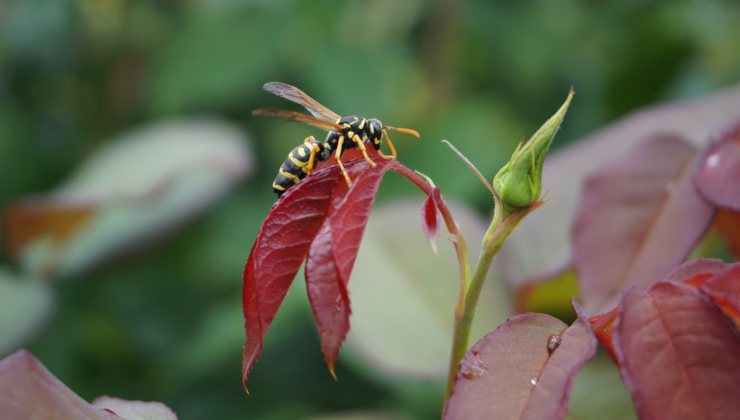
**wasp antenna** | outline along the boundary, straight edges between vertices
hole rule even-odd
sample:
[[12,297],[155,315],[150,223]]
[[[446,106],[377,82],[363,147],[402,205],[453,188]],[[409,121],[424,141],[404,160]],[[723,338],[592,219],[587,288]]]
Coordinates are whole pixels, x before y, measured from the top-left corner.
[[396,127],[386,126],[385,129],[396,131],[407,134],[411,135],[417,138],[420,138],[420,135],[418,131],[412,129],[406,128],[400,128]]

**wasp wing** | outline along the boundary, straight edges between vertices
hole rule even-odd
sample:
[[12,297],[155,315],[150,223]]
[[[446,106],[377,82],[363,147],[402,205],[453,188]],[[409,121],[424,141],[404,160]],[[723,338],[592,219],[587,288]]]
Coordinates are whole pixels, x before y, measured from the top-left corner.
[[291,121],[296,121],[306,123],[325,130],[341,130],[342,127],[332,122],[327,121],[323,119],[314,118],[314,117],[294,111],[278,109],[257,109],[252,111],[252,115],[259,116],[273,117],[280,118]]
[[298,104],[306,108],[314,117],[332,122],[333,123],[340,119],[340,116],[317,101],[295,86],[280,82],[268,82],[262,87],[265,91]]

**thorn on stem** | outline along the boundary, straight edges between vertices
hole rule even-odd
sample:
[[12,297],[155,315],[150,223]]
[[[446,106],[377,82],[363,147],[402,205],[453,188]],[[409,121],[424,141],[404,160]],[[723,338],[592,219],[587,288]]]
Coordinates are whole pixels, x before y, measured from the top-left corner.
[[442,140],[442,142],[446,144],[477,176],[488,190],[493,194],[494,194],[493,188],[486,178],[483,175],[472,162],[447,140]]

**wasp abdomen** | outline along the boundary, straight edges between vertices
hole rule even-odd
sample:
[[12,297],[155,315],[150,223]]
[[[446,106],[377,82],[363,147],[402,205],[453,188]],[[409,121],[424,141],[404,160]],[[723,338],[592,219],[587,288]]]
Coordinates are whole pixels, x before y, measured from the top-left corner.
[[[281,165],[273,182],[273,191],[279,196],[292,186],[296,184],[312,171],[317,161],[322,161],[327,158],[326,149],[326,145],[317,141],[311,141],[300,145],[293,149]],[[311,163],[311,155],[315,155]]]

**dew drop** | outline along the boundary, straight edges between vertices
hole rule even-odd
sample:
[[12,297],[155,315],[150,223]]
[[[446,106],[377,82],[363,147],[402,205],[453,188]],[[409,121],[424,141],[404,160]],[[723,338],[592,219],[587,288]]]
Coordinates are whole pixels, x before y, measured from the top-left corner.
[[720,154],[718,153],[714,153],[707,158],[706,163],[709,168],[714,168],[718,166],[720,161]]
[[533,386],[535,386],[537,383],[537,378],[533,378],[530,380],[530,384]]

